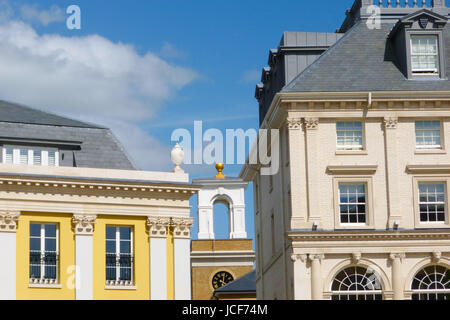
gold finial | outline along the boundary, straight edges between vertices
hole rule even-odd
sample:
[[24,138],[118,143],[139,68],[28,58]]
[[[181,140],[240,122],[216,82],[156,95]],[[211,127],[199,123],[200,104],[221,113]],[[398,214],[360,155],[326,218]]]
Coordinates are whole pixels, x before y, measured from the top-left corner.
[[224,168],[224,164],[222,163],[217,163],[216,166],[216,170],[217,168],[218,174],[216,175],[216,179],[225,179],[226,177],[222,172]]

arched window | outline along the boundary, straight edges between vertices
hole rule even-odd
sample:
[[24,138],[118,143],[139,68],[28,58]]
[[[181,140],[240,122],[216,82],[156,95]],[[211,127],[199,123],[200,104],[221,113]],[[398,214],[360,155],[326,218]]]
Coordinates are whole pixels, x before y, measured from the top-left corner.
[[343,270],[334,278],[332,285],[332,300],[382,300],[382,288],[381,283],[373,271],[363,267],[350,267]]
[[412,299],[415,300],[450,300],[450,269],[445,267],[436,265],[432,265],[425,268],[419,271],[415,276],[412,282],[411,288],[413,292]]

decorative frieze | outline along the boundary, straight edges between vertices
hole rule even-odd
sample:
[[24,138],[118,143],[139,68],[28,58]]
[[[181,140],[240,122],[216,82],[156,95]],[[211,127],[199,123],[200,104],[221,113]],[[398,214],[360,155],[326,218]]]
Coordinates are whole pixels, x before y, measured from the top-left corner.
[[168,226],[169,228],[171,221],[172,220],[168,217],[148,217],[147,220],[147,224],[149,235],[149,237],[158,237],[163,238],[167,237]]
[[173,226],[173,232],[174,238],[178,238],[189,239],[190,237],[190,229],[194,222],[195,221],[191,218],[171,218],[170,225],[172,228]]
[[386,129],[396,129],[398,124],[398,118],[396,117],[385,117],[384,120],[384,125]]
[[320,119],[315,117],[313,118],[306,118],[304,119],[305,127],[308,130],[314,130],[318,129],[319,120]]
[[0,232],[16,232],[17,228],[18,220],[19,220],[20,212],[0,212]]
[[97,217],[96,215],[74,215],[72,219],[72,222],[74,227],[74,231],[76,235],[93,235],[94,227]]

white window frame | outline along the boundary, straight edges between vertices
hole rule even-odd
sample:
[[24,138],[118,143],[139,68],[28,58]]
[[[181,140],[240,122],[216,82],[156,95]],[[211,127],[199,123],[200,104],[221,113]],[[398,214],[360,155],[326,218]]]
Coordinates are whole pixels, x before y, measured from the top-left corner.
[[[374,220],[373,197],[373,184],[371,176],[355,175],[347,176],[338,176],[334,177],[333,181],[335,214],[335,230],[358,229],[374,229]],[[356,185],[361,184],[365,184],[366,200],[366,223],[341,223],[340,200],[340,190],[339,186],[342,184],[354,184]]]
[[[411,66],[411,70],[412,74],[417,75],[438,75],[439,73],[440,64],[439,47],[439,36],[434,34],[429,34],[431,35],[425,34],[411,34],[410,39],[410,48]],[[418,54],[413,52],[413,39],[415,39],[416,38],[434,38],[436,41],[436,52],[435,54],[431,53],[422,53]],[[415,56],[421,57],[423,56],[427,56],[425,57],[431,56],[436,57],[436,68],[434,69],[414,69],[413,66],[413,57]]]
[[[364,151],[365,149],[365,125],[364,121],[360,120],[337,120],[336,123],[336,147],[337,151],[350,151],[348,152],[357,151]],[[361,145],[340,145],[338,141],[339,141],[339,137],[338,132],[342,130],[338,130],[338,124],[341,123],[361,123]],[[352,130],[353,133],[357,130]],[[347,130],[343,130],[345,132],[347,132]]]
[[[367,221],[367,211],[368,206],[367,191],[367,184],[362,182],[350,183],[341,182],[340,184],[339,182],[339,219],[341,225],[347,225],[356,226],[360,225],[362,226],[366,225]],[[342,185],[351,186],[363,186],[364,188],[364,202],[362,203],[357,202],[355,203],[345,202],[347,203],[341,203],[341,186],[344,186]],[[343,213],[341,212],[340,207],[343,205],[349,206],[351,205],[355,205],[356,207],[364,205],[364,211],[365,221],[363,222],[342,222],[342,217]],[[349,217],[354,214],[358,220],[358,215],[362,215],[361,214],[357,212],[358,213],[347,213],[348,218]]]
[[[435,119],[419,119],[421,120],[417,120],[414,122],[415,130],[415,139],[416,149],[419,150],[428,150],[426,149],[434,150],[443,149],[444,141],[443,142],[444,137],[443,132],[443,123],[441,120]],[[418,122],[439,122],[439,131],[440,145],[418,145],[417,142],[418,135],[418,131],[423,132],[430,131],[434,131],[436,130],[432,130],[422,129],[418,130],[417,127]]]
[[[446,183],[444,182],[419,182],[418,185],[418,189],[419,195],[418,193],[419,204],[418,202],[419,208],[419,217],[420,223],[425,224],[445,224],[446,217],[447,215],[446,204],[447,200],[446,191]],[[420,199],[421,194],[420,191],[420,186],[422,185],[442,185],[444,188],[444,201],[428,201],[422,202]],[[444,207],[444,220],[442,221],[429,221],[429,218],[426,222],[421,219],[421,215],[420,206],[422,205],[427,205],[425,206],[432,205],[443,205]]]
[[[116,263],[116,280],[106,280],[105,278],[106,283],[106,287],[132,287],[134,284],[134,269],[135,265],[134,260],[134,230],[133,226],[119,225],[107,225],[106,228],[111,227],[112,228],[116,228],[115,237],[116,249],[115,247]],[[120,280],[120,265],[119,261],[121,252],[120,251],[120,240],[121,242],[120,233],[120,228],[130,228],[130,244],[131,266],[130,271],[131,275],[130,280]],[[108,239],[106,236],[106,229],[105,230],[105,242],[113,239]],[[105,272],[107,268],[105,264]],[[105,251],[105,257],[107,252]]]
[[[426,229],[433,228],[446,229],[450,228],[449,210],[449,206],[448,199],[450,199],[450,189],[449,191],[450,176],[440,176],[437,175],[433,176],[414,176],[413,179],[414,204],[415,224],[415,229]],[[425,222],[421,221],[420,216],[420,201],[419,184],[444,184],[445,188],[445,222]]]
[[[43,166],[53,166],[57,167],[60,165],[59,160],[59,150],[55,148],[30,147],[24,146],[4,145],[2,148],[2,163],[7,164],[7,163],[11,164],[11,162],[7,162],[7,149],[12,149],[13,153],[12,154],[12,164],[18,165],[21,164],[21,151],[26,150],[28,151],[28,160],[26,165],[34,165],[34,151],[41,151],[41,163],[36,165]],[[49,165],[49,152],[54,152],[55,156],[54,165]]]
[[[50,223],[30,222],[30,227],[33,223],[41,226],[40,231],[40,253],[41,257],[40,266],[40,278],[32,278],[30,273],[29,276],[29,280],[30,284],[47,285],[54,285],[59,283],[59,255],[60,257],[59,248],[59,225],[56,223]],[[45,242],[46,238],[45,231],[45,225],[52,225],[56,226],[56,268],[55,273],[56,277],[53,279],[45,279],[45,264],[44,259],[46,251],[45,248]],[[37,238],[36,236],[32,236],[30,231],[29,239],[33,238]],[[30,249],[29,249],[31,254],[31,247]]]

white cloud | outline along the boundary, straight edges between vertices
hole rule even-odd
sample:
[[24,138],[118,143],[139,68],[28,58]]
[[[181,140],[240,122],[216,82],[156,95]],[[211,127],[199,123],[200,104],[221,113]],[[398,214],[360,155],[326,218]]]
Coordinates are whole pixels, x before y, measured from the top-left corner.
[[173,45],[165,41],[160,51],[160,56],[164,58],[175,59],[183,59],[187,58],[187,53],[177,48]]
[[160,144],[139,127],[142,123],[152,118],[159,107],[176,94],[178,90],[196,80],[199,75],[193,70],[168,63],[151,52],[141,55],[130,45],[113,42],[96,34],[83,37],[65,37],[58,35],[40,35],[29,25],[20,21],[9,21],[0,25],[0,99],[17,102],[60,114],[91,121],[111,127],[140,167],[149,170],[160,169],[166,161],[170,165],[169,149]]
[[260,81],[261,77],[261,71],[255,70],[248,70],[244,72],[241,77],[241,82],[248,84],[251,83],[256,83]]
[[52,23],[65,21],[66,17],[64,12],[61,8],[56,5],[52,5],[48,10],[40,10],[38,5],[31,5],[25,4],[20,7],[20,12],[21,16],[24,20],[29,22],[43,24],[41,25],[47,26]]

